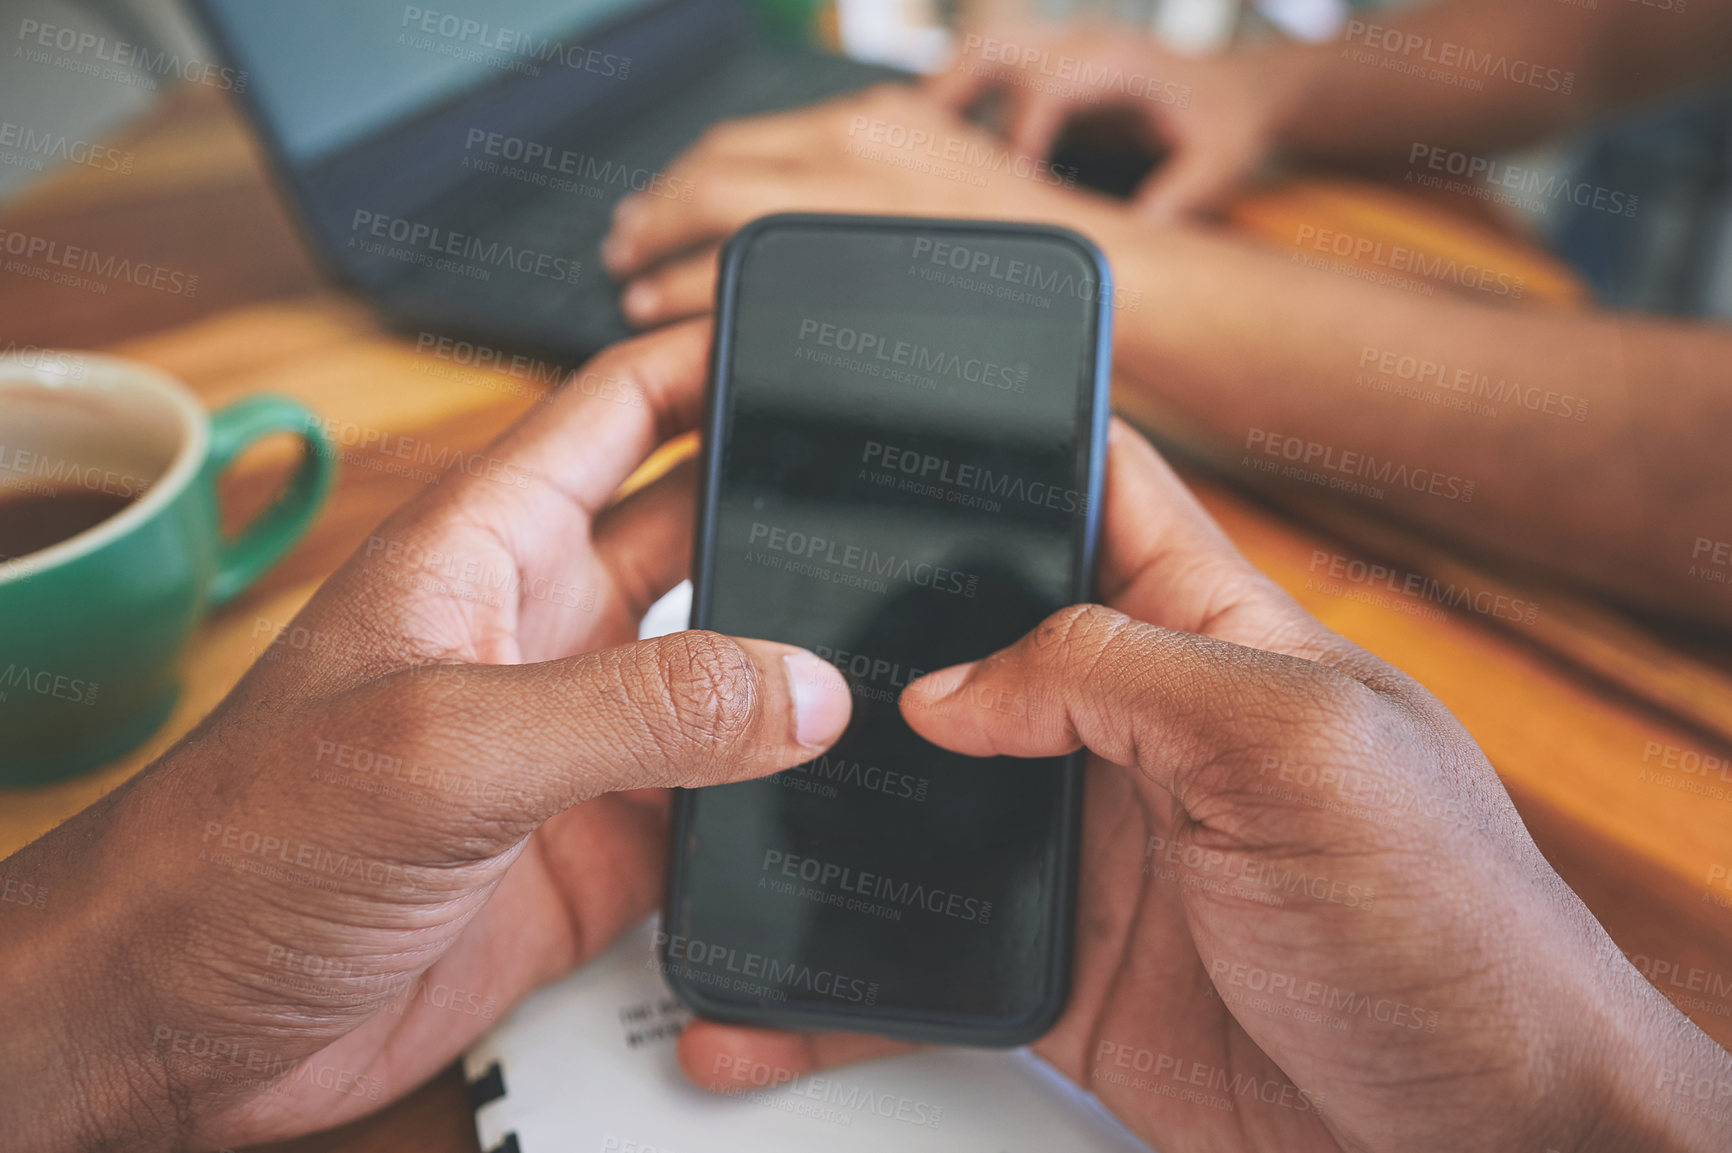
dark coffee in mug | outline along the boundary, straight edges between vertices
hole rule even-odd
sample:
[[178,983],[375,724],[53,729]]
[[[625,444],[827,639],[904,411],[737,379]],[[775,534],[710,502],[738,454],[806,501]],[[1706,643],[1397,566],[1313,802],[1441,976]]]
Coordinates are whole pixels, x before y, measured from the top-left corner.
[[133,503],[140,494],[122,495],[73,487],[7,492],[0,488],[0,562],[28,555],[72,537],[107,520]]

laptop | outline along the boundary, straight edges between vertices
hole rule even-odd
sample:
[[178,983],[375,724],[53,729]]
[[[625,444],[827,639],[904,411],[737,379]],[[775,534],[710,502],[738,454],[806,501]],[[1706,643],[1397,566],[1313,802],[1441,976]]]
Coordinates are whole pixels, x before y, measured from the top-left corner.
[[397,327],[488,342],[571,364],[631,332],[598,252],[615,203],[635,191],[689,201],[697,191],[667,170],[671,161],[717,120],[800,106],[906,74],[789,44],[764,34],[753,11],[737,0],[421,0],[195,0],[195,7],[219,53],[246,76],[240,102],[263,142],[304,235],[330,275],[368,299]]

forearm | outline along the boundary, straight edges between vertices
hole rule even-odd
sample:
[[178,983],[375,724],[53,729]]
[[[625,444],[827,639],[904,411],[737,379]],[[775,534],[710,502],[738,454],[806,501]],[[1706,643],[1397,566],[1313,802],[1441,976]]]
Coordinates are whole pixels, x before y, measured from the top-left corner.
[[77,848],[101,845],[112,835],[112,797],[0,863],[0,876],[31,885],[39,904],[0,903],[0,1020],[7,1021],[7,1040],[0,1048],[0,1128],[21,1152],[159,1148],[172,1141],[176,1120],[163,1071],[148,1061],[148,1019],[156,1015],[146,1002],[156,989],[151,964],[137,952],[124,911],[123,877],[111,877],[106,885],[82,860]]
[[39,909],[0,904],[0,1010],[8,1035],[0,1050],[0,1128],[20,1153],[177,1150],[196,1145],[202,1126],[219,1111],[259,1090],[266,1077],[232,1058],[247,1051],[234,1043],[232,1018],[195,1001],[213,991],[213,972],[203,946],[221,912],[220,899],[196,910],[185,902],[187,893],[210,894],[209,884],[188,868],[183,844],[151,833],[160,826],[163,789],[149,770],[1,863],[0,875],[27,877],[46,895]]
[[1283,70],[1304,75],[1277,124],[1278,142],[1290,152],[1314,158],[1367,165],[1403,164],[1415,143],[1450,149],[1487,150],[1529,143],[1634,104],[1703,83],[1732,68],[1732,3],[1727,0],[1658,0],[1668,8],[1621,1],[1585,7],[1549,0],[1443,0],[1407,12],[1352,20],[1336,43],[1273,50]]
[[1166,433],[1192,439],[1244,480],[1322,493],[1348,485],[1346,498],[1597,585],[1627,601],[1700,618],[1732,623],[1732,596],[1691,572],[1703,541],[1725,538],[1718,498],[1732,482],[1732,467],[1716,446],[1732,423],[1732,399],[1720,385],[1732,338],[1707,330],[1623,320],[1604,314],[1558,314],[1487,306],[1439,294],[1421,298],[1298,264],[1203,232],[1158,232],[1114,224],[1107,243],[1127,301],[1116,317],[1120,406]]

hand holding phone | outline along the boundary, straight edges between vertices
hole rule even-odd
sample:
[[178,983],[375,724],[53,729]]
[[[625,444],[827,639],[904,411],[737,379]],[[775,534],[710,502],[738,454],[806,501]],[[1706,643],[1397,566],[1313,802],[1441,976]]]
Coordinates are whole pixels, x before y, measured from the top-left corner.
[[[775,216],[751,224],[729,244],[720,280],[695,564],[693,626],[801,645],[827,659],[847,676],[854,717],[840,742],[811,762],[765,780],[681,794],[659,959],[673,987],[700,1013],[721,1020],[802,1028],[848,1028],[922,1040],[1013,1046],[1039,1036],[1061,1011],[1067,992],[1081,775],[1078,757],[975,758],[944,751],[918,737],[897,709],[900,690],[925,671],[988,654],[1090,592],[1106,422],[1111,283],[1101,254],[1080,236],[1052,227],[899,218]],[[1028,702],[1011,697],[975,702],[989,711],[1025,709]]]

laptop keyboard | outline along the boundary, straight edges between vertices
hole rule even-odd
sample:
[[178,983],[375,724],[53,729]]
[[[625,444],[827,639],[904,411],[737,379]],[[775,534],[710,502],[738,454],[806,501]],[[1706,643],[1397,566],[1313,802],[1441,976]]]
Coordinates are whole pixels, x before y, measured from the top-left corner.
[[538,173],[549,181],[547,188],[498,174],[477,174],[441,212],[451,227],[533,251],[581,261],[582,269],[573,282],[506,272],[483,285],[430,276],[412,292],[419,306],[443,313],[443,304],[461,308],[462,327],[492,331],[505,338],[521,331],[524,342],[584,353],[631,334],[617,307],[618,288],[600,264],[599,246],[608,229],[614,204],[667,166],[715,121],[809,104],[900,75],[837,57],[747,48],[718,67],[695,75],[683,90],[668,94],[657,106],[610,129],[584,131],[565,146],[578,157],[571,175]]

